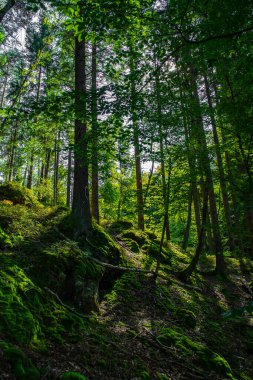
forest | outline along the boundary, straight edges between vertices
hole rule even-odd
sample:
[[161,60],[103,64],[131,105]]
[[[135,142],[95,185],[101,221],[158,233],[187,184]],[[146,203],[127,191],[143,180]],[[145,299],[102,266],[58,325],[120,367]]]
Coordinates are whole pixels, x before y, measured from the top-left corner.
[[0,0],[0,380],[192,380],[253,379],[253,17],[253,4],[250,0]]

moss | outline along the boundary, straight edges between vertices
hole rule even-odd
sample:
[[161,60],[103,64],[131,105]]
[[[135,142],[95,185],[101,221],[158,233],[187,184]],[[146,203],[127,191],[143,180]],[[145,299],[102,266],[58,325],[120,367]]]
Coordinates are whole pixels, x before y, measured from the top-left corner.
[[135,253],[139,253],[140,249],[138,243],[130,239],[122,238],[122,240],[126,245],[129,249]]
[[11,182],[0,186],[0,200],[3,201],[7,200],[12,202],[14,205],[17,204],[25,205],[30,207],[34,206],[38,207],[42,207],[42,206],[34,195],[32,191],[24,187],[23,188],[20,184],[13,182]]
[[[110,236],[102,227],[95,223],[93,223],[90,232],[88,236],[88,239],[91,243],[93,247],[95,247],[96,251],[95,252],[93,248],[93,253],[97,255],[100,259],[101,257],[105,260],[111,262],[109,263],[118,264],[122,261],[122,253],[119,247]],[[84,240],[84,244],[83,244],[85,247],[85,241],[87,240]]]
[[169,380],[169,378],[166,374],[158,372],[156,374],[158,380]]
[[126,272],[117,280],[116,281],[111,292],[105,297],[110,306],[114,307],[120,304],[123,307],[131,308],[131,304],[134,300],[134,294],[135,290],[141,289],[140,275],[136,273],[132,272]]
[[0,249],[3,249],[8,247],[12,247],[12,242],[8,234],[6,234],[2,229],[0,225]]
[[146,234],[140,231],[135,230],[131,229],[131,230],[126,231],[121,234],[121,237],[130,239],[138,243],[138,244],[141,248],[145,243],[147,239],[147,238]]
[[129,229],[133,227],[133,223],[131,221],[125,220],[120,220],[113,222],[108,228],[114,232],[118,233],[124,230]]
[[30,359],[26,357],[24,353],[20,349],[13,347],[9,345],[4,342],[0,342],[0,348],[1,350],[2,348],[4,357],[10,362],[12,370],[17,380],[39,380],[41,377],[39,370],[35,367]]
[[187,327],[191,328],[195,328],[196,327],[197,319],[195,314],[191,311],[187,309],[181,308],[180,308],[176,310],[175,314],[178,319]]
[[81,373],[73,372],[68,372],[64,374],[59,378],[62,380],[88,380],[88,378],[87,377],[80,374]]
[[25,274],[23,270],[11,259],[6,257],[2,257],[2,263],[0,271],[0,310],[1,314],[0,325],[0,332],[8,335],[12,339],[19,343],[25,344],[30,343],[36,345],[40,339],[43,339],[43,335],[41,331],[39,323],[36,317],[34,317],[28,305],[30,301],[39,291],[30,279]]
[[[153,241],[148,244],[144,244],[142,247],[142,250],[147,253],[146,254],[151,256],[155,258],[155,259],[157,258],[160,251],[160,243],[156,241]],[[161,263],[169,265],[171,262],[171,255],[169,251],[166,251],[166,249],[162,248],[161,255]]]
[[216,353],[212,351],[208,348],[197,342],[192,341],[191,339],[177,331],[170,328],[165,328],[157,338],[160,343],[166,346],[175,346],[179,350],[181,354],[187,356],[191,356],[196,355],[197,360],[207,369],[211,371],[212,370],[221,375],[223,375],[230,379],[234,379],[231,369],[227,361],[223,357]]
[[139,378],[142,380],[150,380],[150,378],[151,378],[149,373],[147,371],[143,371],[139,374]]

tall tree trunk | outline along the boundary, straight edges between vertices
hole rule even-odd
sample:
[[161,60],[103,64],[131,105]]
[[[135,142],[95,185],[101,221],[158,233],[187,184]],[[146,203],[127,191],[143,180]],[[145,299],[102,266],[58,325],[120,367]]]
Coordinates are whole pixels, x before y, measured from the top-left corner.
[[56,206],[58,202],[58,181],[59,163],[60,151],[59,147],[60,137],[60,131],[58,131],[56,136],[55,139],[55,149],[54,168],[54,196],[53,200],[54,206]]
[[144,210],[143,200],[142,177],[141,163],[140,152],[139,130],[138,125],[138,119],[136,107],[137,96],[134,76],[135,68],[135,64],[131,53],[130,61],[131,83],[130,85],[131,89],[131,112],[133,129],[134,145],[135,166],[136,178],[137,200],[138,224],[138,229],[144,230]]
[[231,216],[230,208],[227,190],[223,165],[221,153],[219,140],[216,125],[216,120],[215,120],[213,107],[210,89],[208,81],[206,75],[204,78],[207,97],[210,114],[210,116],[212,127],[216,154],[219,174],[219,177],[224,208],[224,212],[227,226],[228,240],[229,247],[232,252],[235,248],[233,236]]
[[86,61],[85,42],[81,40],[80,42],[76,36],[75,41],[75,124],[74,147],[74,183],[73,194],[72,215],[76,225],[75,238],[83,234],[87,235],[89,229],[91,225],[91,217],[89,197],[88,168],[87,140],[86,111],[86,78],[85,65]]
[[187,157],[190,175],[190,181],[191,185],[194,208],[195,222],[197,231],[198,239],[200,235],[201,225],[200,211],[199,198],[197,184],[196,161],[196,156],[195,152],[193,152],[191,141],[191,134],[187,125],[188,124],[186,116],[186,112],[183,100],[183,95],[182,88],[180,85],[180,94],[181,106],[183,118],[183,123],[186,143],[187,153]]
[[44,171],[44,179],[47,180],[49,175],[50,164],[51,154],[51,150],[52,149],[48,148],[46,154],[45,168]]
[[68,165],[67,182],[67,192],[66,203],[69,208],[71,205],[71,193],[72,175],[72,154],[71,147],[69,147],[68,156]]
[[178,277],[183,280],[186,281],[191,275],[196,268],[198,262],[204,246],[205,232],[207,217],[208,203],[208,199],[209,185],[205,183],[204,190],[204,194],[202,210],[202,218],[200,234],[198,240],[198,244],[194,255],[189,265],[186,269],[179,273],[178,272]]
[[95,220],[99,223],[99,189],[98,166],[98,135],[97,112],[97,49],[95,41],[92,46],[92,98],[91,103],[92,125],[92,190],[91,205],[92,215]]
[[186,225],[184,233],[183,241],[182,245],[182,249],[186,250],[187,249],[190,235],[191,220],[192,214],[192,202],[193,196],[192,187],[191,185],[189,189],[188,200],[187,218],[187,220]]
[[[157,107],[157,111],[158,125],[159,135],[160,157],[161,167],[162,181],[163,199],[165,208],[166,206],[166,201],[167,197],[166,192],[166,179],[165,168],[164,149],[163,140],[162,119],[162,111],[161,102],[160,89],[160,85],[159,70],[156,75],[156,85]],[[166,238],[168,242],[171,238],[170,230],[169,225],[169,216],[167,217],[165,228]]]
[[200,165],[203,171],[208,188],[209,192],[209,196],[210,212],[211,217],[214,240],[216,260],[216,266],[215,271],[220,274],[224,274],[225,270],[225,263],[223,254],[223,250],[220,232],[218,216],[212,174],[210,164],[206,139],[200,107],[200,103],[198,93],[197,82],[195,70],[191,64],[190,69],[190,78],[193,97],[193,105],[196,111],[196,115],[193,121],[193,132],[196,144],[197,144],[198,157]]
[[9,165],[8,181],[11,182],[13,178],[14,164],[14,160],[16,147],[17,139],[17,133],[18,127],[16,122],[14,129],[11,134],[10,148]]
[[33,174],[34,164],[34,154],[33,147],[31,153],[30,157],[30,161],[28,169],[27,183],[27,187],[28,189],[32,189]]

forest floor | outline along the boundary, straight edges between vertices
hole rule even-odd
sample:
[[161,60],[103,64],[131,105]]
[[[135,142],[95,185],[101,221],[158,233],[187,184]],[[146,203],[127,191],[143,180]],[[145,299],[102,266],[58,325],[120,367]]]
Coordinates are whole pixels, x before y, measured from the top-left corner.
[[[251,281],[253,262],[238,258],[226,257],[228,273],[226,279],[208,274],[214,265],[214,256],[205,254],[195,274],[186,285],[167,272],[184,268],[190,260],[190,255],[171,243],[165,248],[161,270],[162,277],[155,280],[151,274],[127,271],[123,272],[107,270],[99,284],[99,309],[86,316],[66,298],[51,275],[48,258],[52,259],[56,250],[59,268],[63,265],[59,257],[64,256],[64,264],[68,254],[66,241],[55,232],[55,226],[60,226],[67,213],[64,209],[35,208],[0,201],[1,250],[0,263],[1,278],[0,287],[0,379],[80,379],[98,380],[199,379],[253,379],[253,318],[251,313],[244,312],[240,309],[252,301]],[[141,233],[129,225],[127,229],[123,228],[124,223],[113,230],[107,225],[108,232],[119,241],[121,253],[124,257],[124,266],[153,269],[155,265],[154,249],[153,257],[147,247],[152,239],[152,234]],[[61,377],[69,371],[79,373],[68,377]],[[43,252],[43,260],[38,263],[36,255]],[[45,287],[49,285],[54,293],[46,293]],[[63,277],[63,268],[56,276]],[[50,265],[54,268],[54,260]]]

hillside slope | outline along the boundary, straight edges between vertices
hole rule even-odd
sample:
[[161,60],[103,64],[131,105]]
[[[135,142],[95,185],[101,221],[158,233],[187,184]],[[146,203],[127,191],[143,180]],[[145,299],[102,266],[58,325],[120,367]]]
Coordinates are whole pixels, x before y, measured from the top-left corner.
[[[189,255],[172,245],[163,248],[163,257],[160,275],[156,281],[149,272],[122,270],[116,267],[146,269],[154,268],[158,245],[158,239],[150,232],[144,233],[137,231],[130,222],[119,222],[107,227],[107,232],[95,225],[88,241],[80,241],[78,245],[71,241],[69,230],[68,210],[43,208],[36,204],[14,204],[11,200],[5,199],[0,202],[0,372],[0,379],[101,379],[148,379],[253,379],[253,345],[252,314],[242,313],[239,308],[249,303],[253,299],[249,285],[252,280],[252,262],[228,257],[229,276],[225,279],[203,274],[200,270],[210,270],[214,264],[214,257],[206,256],[200,264],[199,269],[188,284],[182,283],[170,274],[171,270],[183,268],[189,260]],[[232,309],[238,310],[230,318],[226,318],[223,314]],[[90,257],[108,263],[111,267],[101,265]]]

